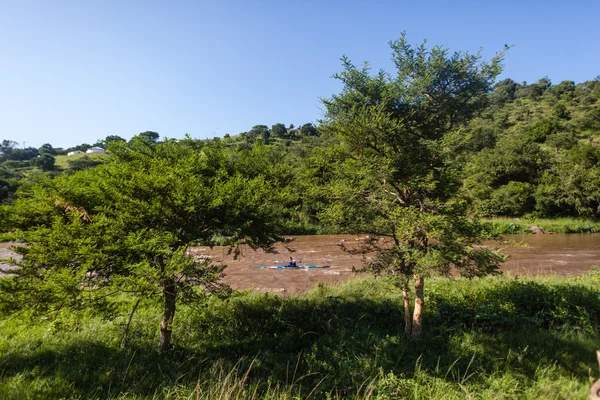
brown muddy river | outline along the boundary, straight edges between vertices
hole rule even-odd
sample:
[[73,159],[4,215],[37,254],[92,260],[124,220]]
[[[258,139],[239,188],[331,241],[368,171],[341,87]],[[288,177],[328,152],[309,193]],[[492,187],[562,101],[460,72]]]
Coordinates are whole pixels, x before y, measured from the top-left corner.
[[[286,294],[301,292],[313,287],[317,282],[335,283],[350,279],[356,275],[352,271],[352,266],[361,267],[361,256],[352,256],[342,251],[339,246],[342,241],[348,246],[359,241],[360,236],[346,235],[326,235],[322,236],[297,236],[289,246],[296,251],[291,253],[281,245],[277,246],[278,254],[271,254],[249,250],[245,250],[242,257],[234,262],[232,256],[227,256],[225,247],[212,249],[199,247],[192,249],[194,255],[211,256],[215,261],[227,264],[225,281],[235,289],[250,289],[260,292],[272,292]],[[536,275],[545,274],[574,275],[586,273],[592,265],[600,265],[600,234],[564,234],[560,235],[510,235],[506,239],[526,243],[527,247],[504,247],[504,253],[512,256],[502,265],[502,271],[514,275]],[[274,265],[277,260],[287,260],[290,255],[303,262],[299,265],[330,265],[325,269],[257,269],[252,267],[259,265]],[[0,257],[9,257],[8,243],[0,243]]]
[[[259,265],[273,265],[275,260],[286,260],[291,254],[282,246],[278,246],[279,254],[267,254],[250,250],[246,251],[243,257],[236,261],[222,248],[196,248],[197,254],[211,255],[217,261],[227,264],[225,281],[235,289],[251,289],[262,292],[296,293],[304,291],[314,286],[317,282],[334,283],[349,279],[356,275],[352,271],[352,266],[361,267],[361,256],[352,256],[342,251],[339,246],[342,241],[347,245],[359,240],[360,236],[346,235],[325,235],[323,236],[297,236],[290,246],[296,250],[292,255],[296,260],[302,260],[301,265],[330,265],[328,269],[257,269],[252,267]],[[586,273],[592,265],[600,265],[600,234],[564,234],[562,235],[511,235],[506,238],[513,241],[526,243],[528,247],[504,247],[503,253],[511,256],[500,268],[506,273],[516,275],[538,275],[545,274],[574,275]],[[501,247],[496,242],[489,245]]]

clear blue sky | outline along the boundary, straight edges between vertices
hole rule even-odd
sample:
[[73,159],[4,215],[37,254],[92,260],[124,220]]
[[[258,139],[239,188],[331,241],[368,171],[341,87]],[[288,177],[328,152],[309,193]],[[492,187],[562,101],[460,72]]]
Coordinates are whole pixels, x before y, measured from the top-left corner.
[[67,147],[85,142],[92,143],[111,134],[128,138],[142,131],[153,130],[165,137],[182,137],[186,132],[197,139],[239,133],[259,124],[316,122],[322,115],[319,98],[338,92],[342,85],[329,77],[340,70],[339,56],[346,53],[356,64],[368,60],[374,68],[392,70],[388,43],[406,29],[410,42],[417,44],[424,39],[454,50],[483,51],[488,58],[507,44],[516,46],[508,52],[502,77],[531,83],[547,75],[555,84],[563,80],[586,81],[600,75],[600,1],[527,1],[375,1],[329,0],[279,1],[257,0],[233,1],[39,0],[0,0],[0,139],[10,139],[36,147],[48,141],[56,147]]

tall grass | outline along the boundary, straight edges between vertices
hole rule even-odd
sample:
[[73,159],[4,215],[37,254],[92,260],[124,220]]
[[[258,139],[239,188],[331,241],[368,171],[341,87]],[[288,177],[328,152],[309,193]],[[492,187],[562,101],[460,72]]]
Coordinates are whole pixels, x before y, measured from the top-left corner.
[[[536,226],[548,232],[561,233],[591,233],[600,232],[600,221],[586,219],[568,218],[553,218],[549,219],[535,218],[493,218],[489,219],[483,219],[484,222],[492,232],[499,234],[529,234],[533,233],[529,226],[531,225]],[[317,224],[304,221],[302,222],[287,220],[282,224],[285,226],[284,231],[290,235],[310,235],[333,234],[343,234],[348,232],[330,229]]]
[[133,319],[127,348],[120,349],[121,335],[132,301],[123,297],[120,318],[108,320],[92,313],[62,313],[46,319],[32,315],[4,316],[0,321],[0,399],[59,398],[306,399],[374,399],[458,399],[537,398],[586,399],[589,381],[597,376],[595,355],[600,317],[600,274],[594,272],[582,278],[520,278],[492,277],[480,280],[453,280],[429,279],[426,285],[426,334],[421,341],[408,341],[403,334],[402,298],[391,280],[380,278],[357,279],[335,287],[320,285],[303,296],[285,298],[267,294],[240,293],[228,300],[213,299],[207,304],[180,307],[176,316],[173,349],[164,356],[156,352],[160,306],[149,303],[143,305]]
[[490,229],[492,231],[498,234],[526,234],[533,233],[529,226],[532,225],[536,226],[547,232],[562,233],[591,233],[600,232],[600,221],[569,218],[543,219],[529,219],[523,218],[519,219],[505,218],[496,218],[492,219],[485,219],[484,221]]

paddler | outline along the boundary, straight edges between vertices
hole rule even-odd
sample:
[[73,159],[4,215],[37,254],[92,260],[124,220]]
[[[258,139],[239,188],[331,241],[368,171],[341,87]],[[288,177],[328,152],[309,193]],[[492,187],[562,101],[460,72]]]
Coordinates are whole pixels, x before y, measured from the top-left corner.
[[294,258],[290,256],[290,258],[288,264],[287,263],[286,267],[291,268],[295,268],[297,267],[297,263],[296,260],[292,259]]

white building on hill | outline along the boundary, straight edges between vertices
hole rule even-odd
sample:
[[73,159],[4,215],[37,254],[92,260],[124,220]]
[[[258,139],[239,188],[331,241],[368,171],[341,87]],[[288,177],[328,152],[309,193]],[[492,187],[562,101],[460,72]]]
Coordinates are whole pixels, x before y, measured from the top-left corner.
[[106,153],[106,150],[100,147],[95,146],[90,148],[85,152],[88,153],[95,153],[102,154]]
[[78,150],[76,150],[74,151],[69,152],[68,151],[67,156],[70,156],[78,154],[82,154],[85,152]]

